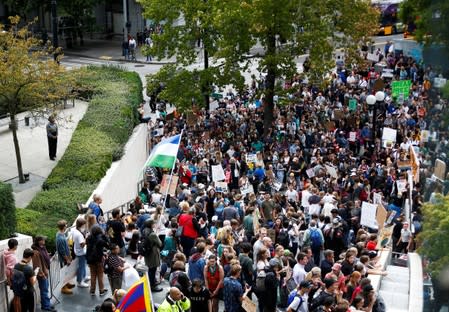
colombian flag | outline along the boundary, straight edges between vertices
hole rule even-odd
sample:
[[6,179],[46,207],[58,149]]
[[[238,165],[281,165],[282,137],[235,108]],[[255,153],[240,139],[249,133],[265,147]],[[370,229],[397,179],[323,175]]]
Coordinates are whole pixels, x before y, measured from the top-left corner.
[[146,273],[141,279],[132,286],[130,288],[127,293],[120,302],[117,307],[116,312],[153,312],[153,308],[152,304],[150,287],[149,286],[148,276]]

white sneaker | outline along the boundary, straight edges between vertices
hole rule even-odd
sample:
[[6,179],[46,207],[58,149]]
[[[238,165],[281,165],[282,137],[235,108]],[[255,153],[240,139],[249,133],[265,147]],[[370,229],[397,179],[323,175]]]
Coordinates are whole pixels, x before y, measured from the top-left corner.
[[84,280],[85,283],[86,281],[86,283],[90,281],[92,279],[90,277],[86,277]]
[[84,282],[80,282],[82,283],[79,283],[76,285],[80,288],[86,288],[90,287],[90,285]]

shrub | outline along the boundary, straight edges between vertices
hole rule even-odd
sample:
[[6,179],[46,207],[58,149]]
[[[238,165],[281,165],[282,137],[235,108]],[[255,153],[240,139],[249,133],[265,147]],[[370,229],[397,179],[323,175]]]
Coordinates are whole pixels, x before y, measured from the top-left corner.
[[116,67],[88,67],[81,70],[81,80],[77,82],[77,88],[81,90],[87,90],[91,99],[88,109],[73,134],[70,144],[62,158],[44,183],[43,188],[25,209],[17,209],[18,227],[20,232],[33,236],[41,234],[48,236],[47,245],[48,250],[54,250],[57,220],[64,218],[71,223],[78,214],[76,203],[85,203],[114,160],[120,159],[123,153],[123,148],[138,121],[137,108],[142,100],[142,85],[138,75]]
[[5,239],[10,237],[16,230],[15,203],[11,185],[6,183],[0,182],[0,239]]

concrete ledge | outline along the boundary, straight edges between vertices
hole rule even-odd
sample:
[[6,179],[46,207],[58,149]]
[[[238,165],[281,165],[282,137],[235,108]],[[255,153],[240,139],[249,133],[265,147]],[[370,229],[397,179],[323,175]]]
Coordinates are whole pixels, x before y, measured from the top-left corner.
[[[381,270],[385,270],[387,266],[390,262],[392,253],[390,248],[384,248],[380,250],[380,258],[378,262],[380,265],[381,263]],[[376,292],[379,291],[383,276],[381,275],[373,274],[369,274],[368,277],[371,281],[371,284]]]
[[422,263],[420,255],[416,253],[408,253],[409,266],[410,278],[409,303],[409,307],[413,307],[413,311],[423,311],[423,278]]

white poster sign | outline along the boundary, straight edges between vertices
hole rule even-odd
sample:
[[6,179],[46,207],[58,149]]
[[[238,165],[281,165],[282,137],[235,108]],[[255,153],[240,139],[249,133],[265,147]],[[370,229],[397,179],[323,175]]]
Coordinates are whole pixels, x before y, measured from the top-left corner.
[[351,142],[355,142],[356,140],[356,134],[358,133],[354,132],[350,132],[349,135],[349,139],[347,139]]
[[217,193],[224,193],[228,192],[228,186],[226,182],[215,182],[215,189]]
[[376,212],[377,214],[377,205],[366,202],[362,203],[361,211],[361,215],[360,224],[364,226],[366,226],[373,229],[377,229]]
[[407,181],[404,179],[400,179],[402,180],[397,180],[396,183],[398,193],[402,193],[406,191]]
[[338,176],[336,168],[332,166],[326,165],[325,166],[327,171],[329,175],[333,178],[338,178]]
[[392,128],[384,127],[383,129],[383,133],[382,138],[383,146],[385,147],[396,142],[397,132],[397,130]]
[[221,165],[213,165],[212,168],[212,179],[214,182],[221,181],[225,180],[226,177],[223,169]]
[[367,60],[375,62],[378,62],[379,60],[379,55],[378,55],[374,53],[368,53],[367,56]]
[[382,205],[382,195],[379,193],[373,193],[373,204],[377,205],[381,204],[379,205]]
[[248,183],[247,184],[241,187],[240,190],[241,194],[244,195],[248,194],[252,194],[254,193],[254,189],[252,184]]
[[309,178],[311,178],[315,177],[315,172],[314,168],[309,168],[311,169],[307,169],[306,172]]

